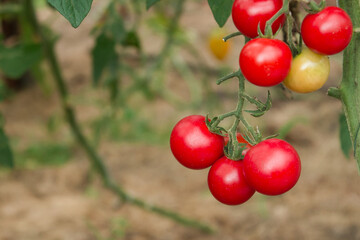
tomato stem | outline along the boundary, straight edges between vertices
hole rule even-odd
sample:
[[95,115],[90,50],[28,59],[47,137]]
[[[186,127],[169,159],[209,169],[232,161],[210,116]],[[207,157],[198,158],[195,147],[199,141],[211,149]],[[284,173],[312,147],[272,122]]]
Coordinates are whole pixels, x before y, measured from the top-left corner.
[[235,32],[233,33],[228,35],[223,38],[223,41],[226,42],[230,39],[237,36],[241,36],[244,35],[240,32]]
[[[340,89],[341,99],[353,145],[354,145],[354,155],[358,165],[358,169],[360,174],[360,142],[358,138],[360,122],[360,88],[359,84],[360,80],[360,70],[359,66],[360,60],[360,32],[353,32],[352,40],[344,52],[343,59],[343,77],[339,89]],[[339,0],[339,5],[348,13],[352,20],[353,25],[355,29],[360,29],[360,8],[358,0]]]
[[[259,27],[259,30],[258,28],[259,36],[264,37],[270,38],[274,37],[274,35],[272,31],[272,24],[283,14],[287,14],[289,11],[289,0],[284,0],[284,2],[282,8],[273,16],[266,22],[265,27],[265,36],[261,31]],[[276,32],[275,36],[277,34]]]
[[234,72],[221,78],[217,80],[216,84],[219,85],[226,81],[227,80],[231,79],[238,76],[240,73],[241,75],[241,71],[239,70],[236,72]]
[[307,4],[309,8],[304,10],[312,14],[313,14],[317,13],[321,11],[325,8],[326,4],[326,1],[324,0],[320,0],[322,1],[318,4],[313,0],[312,0]]

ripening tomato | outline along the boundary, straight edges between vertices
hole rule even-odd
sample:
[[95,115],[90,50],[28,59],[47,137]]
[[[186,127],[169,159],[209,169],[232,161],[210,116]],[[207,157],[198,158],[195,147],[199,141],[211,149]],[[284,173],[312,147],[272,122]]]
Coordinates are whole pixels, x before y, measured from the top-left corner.
[[170,147],[175,158],[183,165],[191,169],[203,169],[210,166],[223,155],[224,140],[222,136],[210,132],[206,125],[204,116],[196,115],[191,115],[184,118],[177,123],[173,129],[170,138]]
[[[252,146],[253,145],[251,145],[244,139],[240,133],[237,133],[236,136],[237,136],[237,140],[239,143],[243,143],[247,145],[246,146],[245,150],[243,150],[242,155],[245,155]],[[229,141],[229,137],[227,136],[224,137],[225,146],[227,145]]]
[[249,41],[243,48],[240,54],[239,61],[241,70],[245,78],[250,82],[258,86],[268,87],[277,85],[283,81],[289,73],[292,59],[292,54],[290,48],[282,41],[276,39],[258,38]]
[[227,34],[225,30],[221,29],[217,29],[213,31],[212,32],[208,39],[208,44],[209,48],[214,56],[219,60],[224,60],[226,57],[230,49],[230,42],[224,42],[223,39]]
[[243,174],[243,161],[235,161],[231,160],[224,156],[215,162],[213,166],[210,169],[208,176],[208,185],[210,190],[212,194],[216,199],[222,203],[229,205],[237,205],[245,202],[252,197],[255,191],[246,181]]
[[[260,28],[263,34],[264,33],[265,27],[266,22],[282,8],[283,4],[283,0],[235,0],[233,4],[232,11],[232,18],[235,25],[240,32],[244,35],[250,38],[254,38],[258,36],[258,26],[260,22]],[[281,15],[273,24],[272,27],[273,33],[276,33],[279,28],[284,24],[285,19],[285,15]]]
[[300,176],[301,168],[301,164],[299,156],[295,149],[287,142],[279,139],[269,139],[261,142],[250,149],[243,160],[244,164],[244,174],[247,182],[257,191],[263,194],[270,195],[277,195],[285,193],[293,187],[297,182]]
[[330,71],[330,64],[328,56],[318,54],[306,48],[302,50],[302,52],[294,58],[289,74],[285,80],[284,85],[291,90],[295,92],[302,93],[309,93],[315,91],[319,89],[324,85],[328,78]]
[[301,29],[301,33],[304,43],[312,50],[318,53],[326,55],[332,55],[338,53],[342,51],[347,47],[351,40],[353,29],[353,27],[350,16],[342,9],[337,7],[331,6],[332,7],[327,7],[321,11],[315,14],[308,14],[304,19],[302,23]]

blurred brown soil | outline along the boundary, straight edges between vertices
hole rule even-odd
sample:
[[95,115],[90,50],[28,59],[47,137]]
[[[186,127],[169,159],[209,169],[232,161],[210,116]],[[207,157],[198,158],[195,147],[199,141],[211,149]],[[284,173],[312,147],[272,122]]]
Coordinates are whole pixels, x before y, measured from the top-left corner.
[[[116,180],[132,195],[145,199],[151,203],[181,212],[184,215],[204,221],[218,229],[215,235],[206,235],[196,230],[186,228],[173,222],[130,205],[119,202],[115,196],[106,190],[96,181],[90,185],[87,183],[89,166],[84,153],[78,148],[71,162],[60,167],[44,167],[33,170],[20,170],[0,176],[0,240],[88,240],[97,239],[91,229],[96,228],[105,236],[109,236],[113,219],[124,219],[127,223],[122,239],[131,240],[182,240],[186,239],[199,240],[255,240],[259,239],[270,240],[317,240],[321,239],[334,240],[360,240],[360,180],[354,159],[346,160],[340,149],[338,137],[338,116],[341,111],[341,104],[325,95],[325,90],[314,94],[298,96],[292,101],[274,101],[273,108],[262,120],[258,120],[261,127],[266,127],[267,131],[272,133],[295,117],[303,117],[308,121],[304,124],[299,124],[291,130],[287,138],[299,152],[303,165],[301,178],[296,187],[286,194],[275,197],[267,197],[257,194],[248,202],[240,206],[231,207],[220,204],[209,193],[206,182],[207,170],[194,171],[183,168],[173,157],[168,146],[150,146],[143,144],[118,143],[106,141],[102,143],[99,149]],[[18,139],[18,146],[25,146],[34,141],[46,140],[50,137],[43,128],[49,116],[61,114],[56,96],[45,96],[37,87],[25,91],[1,105],[2,111],[6,118],[6,130],[10,137]],[[57,17],[51,25],[63,34],[58,46],[61,61],[72,93],[82,93],[88,89],[90,78],[90,64],[89,51],[94,43],[88,36],[96,14],[90,16],[78,30],[74,30],[61,17]],[[204,41],[206,35],[215,24],[206,5],[200,6],[191,3],[183,19],[183,24],[189,27],[190,31],[197,33],[197,41]],[[162,101],[149,105],[149,111],[166,113],[167,121],[173,122],[190,112],[182,112]],[[97,114],[97,110],[80,104],[77,108],[79,117],[82,122]],[[338,84],[341,67],[336,56],[332,61],[333,76],[329,82],[330,86]],[[236,39],[231,55],[227,61],[235,70],[237,66],[237,56],[242,42]],[[59,141],[72,139],[65,125],[62,131],[54,137]],[[210,58],[203,43],[198,45],[205,57]],[[225,104],[230,108],[234,103],[234,99]],[[88,194],[89,186],[94,192],[99,194]],[[216,60],[209,60],[209,64],[216,64]],[[224,84],[223,88],[229,87],[231,92],[230,84]],[[50,17],[44,13],[43,19]]]

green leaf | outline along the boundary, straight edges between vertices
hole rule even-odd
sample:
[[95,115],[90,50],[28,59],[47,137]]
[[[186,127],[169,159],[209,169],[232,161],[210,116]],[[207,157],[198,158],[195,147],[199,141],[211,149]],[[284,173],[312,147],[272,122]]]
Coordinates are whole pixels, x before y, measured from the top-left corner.
[[342,151],[347,158],[351,157],[350,156],[350,152],[352,148],[352,143],[348,127],[346,120],[345,114],[343,113],[339,115],[340,131],[340,135],[339,133],[341,147]]
[[77,28],[81,23],[90,11],[93,0],[48,0],[48,3],[52,5],[61,14],[69,21],[74,28]]
[[20,77],[33,66],[41,60],[42,56],[42,48],[40,44],[27,44],[23,45],[18,45],[14,47],[8,48],[3,45],[0,45],[0,68],[4,73],[7,76],[15,79]]
[[13,168],[14,168],[14,163],[13,154],[11,150],[9,142],[7,136],[6,136],[2,127],[0,127],[0,167]]
[[141,43],[138,34],[134,31],[129,31],[126,36],[122,44],[125,47],[134,47],[139,50],[141,49]]
[[117,43],[122,43],[126,37],[127,33],[124,24],[124,22],[121,16],[116,10],[115,4],[114,6],[110,11],[109,18],[106,22],[105,32],[108,31]]
[[146,0],[146,8],[147,10],[155,4],[161,0]]
[[93,73],[93,83],[96,87],[97,86],[104,71],[109,65],[113,59],[117,57],[115,50],[115,41],[104,34],[102,34],[97,37],[95,46],[93,50],[92,51]]
[[219,26],[222,27],[224,26],[231,13],[232,7],[234,0],[208,0],[208,3],[211,9],[215,19]]

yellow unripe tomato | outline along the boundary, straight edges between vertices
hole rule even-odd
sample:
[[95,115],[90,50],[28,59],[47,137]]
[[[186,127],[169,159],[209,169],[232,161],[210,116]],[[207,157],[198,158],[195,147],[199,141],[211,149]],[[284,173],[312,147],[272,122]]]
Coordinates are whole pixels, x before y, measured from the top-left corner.
[[227,34],[225,30],[221,29],[215,29],[211,34],[208,39],[208,44],[209,48],[215,57],[219,60],[224,60],[228,53],[230,49],[230,43],[228,42],[224,42],[223,39]]
[[328,56],[318,54],[310,50],[305,48],[300,54],[293,59],[292,65],[289,73],[287,77],[283,82],[286,87],[295,92],[302,93],[309,93],[315,91],[319,89],[324,85],[328,78],[330,70],[330,64]]

